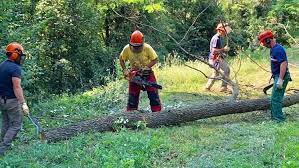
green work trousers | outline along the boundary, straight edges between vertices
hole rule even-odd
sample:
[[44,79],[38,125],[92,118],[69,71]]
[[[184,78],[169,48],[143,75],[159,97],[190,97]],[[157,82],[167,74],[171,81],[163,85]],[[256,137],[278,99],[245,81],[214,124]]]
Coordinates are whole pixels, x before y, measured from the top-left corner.
[[274,83],[272,91],[271,102],[271,116],[272,120],[279,121],[277,122],[284,121],[285,119],[285,117],[282,111],[283,103],[283,99],[288,82],[291,80],[290,74],[288,73],[286,73],[284,78],[283,87],[282,89],[277,88],[277,84],[276,84],[278,80],[279,76],[277,75],[274,76]]

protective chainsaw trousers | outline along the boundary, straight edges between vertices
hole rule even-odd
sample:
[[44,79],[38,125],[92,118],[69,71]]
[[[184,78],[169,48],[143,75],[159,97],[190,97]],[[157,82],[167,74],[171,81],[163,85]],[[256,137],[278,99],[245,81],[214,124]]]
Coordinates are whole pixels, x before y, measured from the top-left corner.
[[[139,109],[138,108],[140,91],[143,90],[147,91],[148,98],[150,102],[151,110],[152,112],[156,112],[161,111],[161,104],[160,99],[158,93],[158,89],[157,89],[153,87],[146,86],[144,87],[132,82],[129,82],[129,96],[127,106],[127,111],[131,111]],[[153,72],[149,74],[145,79],[146,80],[150,82],[156,82],[156,79],[154,74]]]

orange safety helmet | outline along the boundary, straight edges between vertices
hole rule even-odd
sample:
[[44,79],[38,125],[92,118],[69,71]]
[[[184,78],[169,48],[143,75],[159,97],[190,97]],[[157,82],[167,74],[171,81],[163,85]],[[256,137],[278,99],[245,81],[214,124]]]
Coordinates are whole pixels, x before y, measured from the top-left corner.
[[267,30],[265,31],[260,33],[258,37],[259,42],[263,44],[264,45],[266,39],[273,39],[274,37],[274,35],[271,30]]
[[137,47],[143,45],[144,39],[144,37],[142,33],[138,30],[137,30],[133,32],[130,37],[130,45],[133,46]]
[[21,44],[20,44],[16,42],[11,42],[13,43],[8,44],[6,48],[5,53],[9,59],[14,60],[12,61],[16,61],[21,55],[25,55],[22,53],[24,53],[24,49]]

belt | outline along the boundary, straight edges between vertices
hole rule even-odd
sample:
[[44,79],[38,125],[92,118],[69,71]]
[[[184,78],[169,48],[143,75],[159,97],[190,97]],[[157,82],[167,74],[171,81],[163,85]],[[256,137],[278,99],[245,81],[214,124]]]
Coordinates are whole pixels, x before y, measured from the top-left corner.
[[5,105],[8,99],[13,99],[17,97],[10,97],[4,96],[0,96],[0,98],[4,100],[4,103]]
[[0,98],[3,99],[13,99],[17,97],[5,96],[0,95]]
[[0,98],[4,100],[4,104],[6,104],[7,98],[6,96],[0,96]]

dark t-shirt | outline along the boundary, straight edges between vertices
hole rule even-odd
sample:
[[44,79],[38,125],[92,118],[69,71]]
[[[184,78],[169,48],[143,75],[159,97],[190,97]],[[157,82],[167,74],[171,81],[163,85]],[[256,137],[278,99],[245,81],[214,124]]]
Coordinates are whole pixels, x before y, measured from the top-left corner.
[[212,59],[215,53],[212,52],[213,48],[219,49],[223,48],[223,43],[221,37],[217,34],[215,34],[212,38],[210,42],[210,51],[209,58]]
[[21,66],[9,60],[6,60],[0,64],[0,96],[5,96],[8,98],[16,98],[13,89],[12,77],[16,77],[21,78]]
[[[276,44],[273,48],[272,47],[270,51],[271,61],[271,71],[273,75],[279,75],[280,73],[280,66],[282,62],[287,61],[288,61],[287,58],[286,52],[284,48],[284,47],[279,44]],[[288,73],[288,69],[287,67],[287,71]]]

